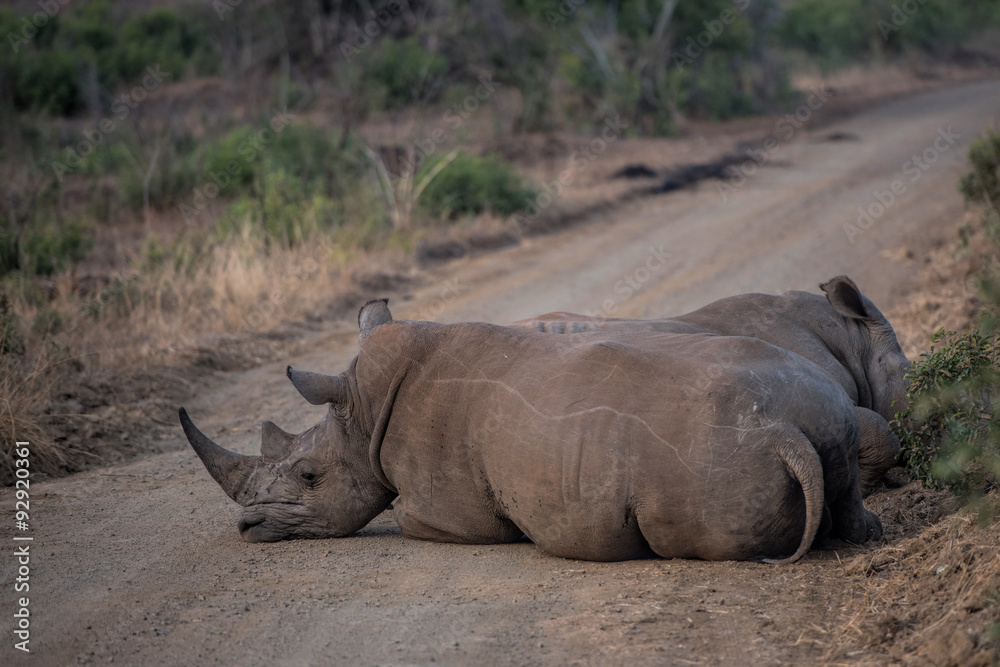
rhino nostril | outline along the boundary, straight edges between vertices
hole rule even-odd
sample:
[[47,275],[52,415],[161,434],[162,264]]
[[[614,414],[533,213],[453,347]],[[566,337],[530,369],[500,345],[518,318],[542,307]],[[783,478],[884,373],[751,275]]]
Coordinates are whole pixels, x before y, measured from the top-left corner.
[[264,517],[260,516],[258,517],[253,517],[250,519],[245,518],[241,518],[238,524],[238,529],[241,534],[251,528],[264,522]]

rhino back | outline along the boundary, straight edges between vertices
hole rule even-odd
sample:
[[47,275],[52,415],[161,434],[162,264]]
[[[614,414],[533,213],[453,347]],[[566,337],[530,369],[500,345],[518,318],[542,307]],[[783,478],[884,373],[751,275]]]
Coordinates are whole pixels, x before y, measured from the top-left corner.
[[696,326],[725,335],[755,337],[803,356],[831,375],[844,389],[856,405],[859,398],[856,371],[851,360],[833,350],[843,350],[847,343],[844,328],[838,324],[836,315],[824,297],[806,292],[795,291],[780,295],[773,295],[756,293],[739,295],[718,300],[692,312],[660,322],[674,321]]
[[[670,336],[642,331],[627,341],[545,337],[486,324],[427,328],[395,401],[381,450],[382,469],[399,491],[396,511],[404,531],[415,536],[460,541],[509,541],[522,532],[548,552],[564,556],[606,561],[650,554],[650,542],[659,555],[735,558],[787,554],[797,544],[804,521],[803,494],[773,451],[774,432],[816,430],[803,403],[827,405],[845,424],[853,413],[850,402],[813,366],[762,341],[714,336]],[[639,526],[641,516],[656,534],[650,537]],[[834,444],[845,436],[830,432],[822,436]]]

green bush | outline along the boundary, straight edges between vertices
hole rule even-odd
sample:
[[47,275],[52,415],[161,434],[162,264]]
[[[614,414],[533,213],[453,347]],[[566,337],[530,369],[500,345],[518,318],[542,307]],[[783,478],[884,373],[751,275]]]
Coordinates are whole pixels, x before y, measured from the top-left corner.
[[4,221],[0,228],[0,276],[12,271],[18,270],[21,266],[20,247],[20,240],[18,235],[14,228],[14,221],[7,220],[5,215],[0,217]]
[[[420,203],[430,212],[438,217],[451,218],[489,211],[501,216],[508,216],[524,208],[527,202],[535,197],[537,191],[528,185],[510,163],[495,155],[481,157],[460,153],[432,179],[421,194]],[[433,161],[418,173],[417,181],[438,163]]]
[[[177,81],[187,73],[210,74],[216,72],[218,59],[214,57],[214,48],[205,36],[205,20],[201,13],[186,15],[164,8],[158,8],[136,15],[124,17],[106,1],[97,1],[66,7],[26,42],[19,42],[17,50],[6,48],[0,50],[0,85],[5,85],[15,108],[19,110],[35,110],[58,116],[72,116],[86,107],[85,85],[93,70],[106,100],[111,100],[118,85],[138,86],[147,67],[156,66],[169,75],[169,81]],[[3,9],[0,13],[0,31],[4,35],[20,35],[22,30],[21,16]]]
[[231,181],[222,192],[223,196],[233,197],[239,194],[245,188],[253,183],[255,172],[255,166],[252,161],[247,160],[248,152],[253,131],[249,126],[240,126],[231,130],[214,142],[208,145],[205,150],[204,165],[206,171],[214,173],[226,173],[228,164],[235,162],[239,168],[236,174],[229,174]]
[[58,309],[46,307],[38,311],[32,324],[32,333],[37,336],[44,338],[57,334],[62,330],[65,325],[65,319],[62,313]]
[[752,115],[760,111],[751,95],[744,89],[740,67],[732,65],[726,57],[711,51],[703,56],[701,66],[688,82],[689,90],[686,97],[686,108],[697,116],[717,120],[725,120]]
[[956,47],[975,30],[996,26],[1000,16],[994,3],[983,3],[976,0],[922,0],[906,4],[897,0],[846,0],[839,2],[824,0],[800,0],[789,5],[777,26],[776,35],[783,46],[800,49],[817,58],[822,66],[829,68],[846,65],[886,51],[893,52],[912,50],[935,54]]
[[238,235],[260,236],[292,247],[318,233],[326,233],[342,227],[348,210],[362,202],[368,207],[373,203],[367,199],[367,166],[358,147],[350,138],[342,148],[339,136],[304,122],[293,121],[272,136],[267,144],[252,143],[257,130],[251,126],[236,128],[206,151],[206,172],[223,170],[229,161],[236,161],[241,170],[228,186],[220,190],[219,198],[230,201],[216,224],[216,232],[222,240]]
[[13,99],[15,106],[21,109],[36,109],[54,115],[66,116],[75,114],[84,107],[83,95],[78,82],[81,77],[79,70],[80,62],[70,53],[54,51],[44,51],[29,57],[21,58],[16,67],[13,85]]
[[988,203],[995,209],[1000,208],[1000,132],[990,132],[986,135],[974,141],[969,150],[969,157],[972,167],[972,171],[961,178],[958,187],[967,200],[973,202]]
[[[161,140],[160,151],[149,180],[149,195],[151,207],[161,209],[177,205],[181,202],[190,202],[195,188],[204,186],[208,178],[208,173],[200,168],[195,149],[191,147],[192,140],[189,134],[170,134]],[[119,184],[120,199],[131,211],[138,212],[143,210],[143,172],[148,169],[154,150],[149,144],[143,146],[136,140],[120,140],[110,146],[113,168],[106,171],[93,170],[92,178],[100,178],[100,174],[108,175],[114,174]],[[138,169],[132,159],[138,162]]]
[[901,454],[905,467],[927,485],[950,488],[966,500],[975,500],[1000,483],[1000,414],[997,410],[1000,395],[1000,332],[984,333],[973,328],[963,334],[942,330],[933,335],[931,349],[915,362],[907,375],[910,408],[897,416],[892,425],[901,439]]
[[401,40],[385,39],[380,42],[378,50],[372,58],[369,71],[370,80],[384,88],[385,105],[390,108],[401,108],[419,101],[433,101],[440,91],[440,78],[448,68],[448,62],[443,56],[429,52],[420,45],[416,38],[412,36]]
[[306,209],[308,202],[305,191],[300,180],[290,177],[285,171],[271,171],[264,175],[258,185],[260,191],[257,197],[242,197],[229,206],[218,222],[217,227],[223,237],[229,237],[248,228],[261,232],[267,237],[277,240],[288,246],[292,246],[299,242],[307,233]]
[[23,246],[26,263],[25,269],[29,274],[44,275],[51,275],[66,268],[72,263],[84,259],[92,246],[92,233],[89,225],[81,221],[74,221],[67,223],[50,223],[26,230]]
[[240,169],[227,186],[220,191],[220,196],[227,198],[258,194],[256,187],[262,174],[280,171],[301,181],[303,190],[311,194],[315,192],[331,197],[349,194],[357,181],[365,174],[365,162],[357,146],[350,139],[342,149],[339,136],[316,127],[308,122],[291,122],[276,133],[267,130],[267,144],[254,139],[267,124],[265,119],[254,125],[245,125],[234,128],[205,148],[203,162],[204,180],[211,173],[224,172],[230,162],[235,162]]
[[784,46],[800,49],[816,57],[827,67],[843,65],[867,53],[869,37],[876,31],[876,19],[868,10],[864,0],[847,0],[836,2],[825,0],[800,0],[788,6],[776,29],[777,37]]
[[901,47],[914,48],[932,53],[943,51],[954,47],[970,34],[970,15],[968,3],[940,0],[926,0],[906,24],[902,25],[898,33]]
[[211,53],[211,48],[204,36],[202,25],[167,8],[158,8],[127,20],[121,31],[121,40],[116,49],[116,67],[119,76],[128,82],[138,82],[147,67],[155,65],[170,75],[172,82],[181,79],[189,66],[195,73],[206,74],[214,72],[211,59],[204,57]]
[[0,291],[0,357],[7,355],[23,355],[25,351],[24,341],[19,331],[17,315],[13,312],[8,296]]
[[[1000,485],[1000,349],[1000,274],[994,261],[986,264],[977,277],[987,309],[982,315],[981,325],[962,334],[941,330],[933,336],[931,349],[914,364],[907,375],[910,408],[893,420],[893,427],[900,436],[904,463],[925,484],[950,488],[967,501],[977,504],[985,492]],[[973,143],[968,152],[973,170],[960,180],[959,188],[970,201],[991,203],[995,207],[1000,196],[997,171],[1000,161],[1000,134],[993,132]],[[990,249],[995,260],[998,240],[996,208],[985,212],[986,237],[995,245]],[[989,508],[980,504],[981,511]]]

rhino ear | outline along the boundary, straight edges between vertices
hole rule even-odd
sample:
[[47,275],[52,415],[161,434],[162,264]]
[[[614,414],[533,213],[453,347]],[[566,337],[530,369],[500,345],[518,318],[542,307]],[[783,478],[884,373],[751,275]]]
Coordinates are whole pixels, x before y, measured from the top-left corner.
[[358,318],[359,326],[359,346],[365,341],[371,330],[380,325],[392,321],[392,316],[388,308],[388,299],[380,299],[367,302],[360,310]]
[[295,436],[292,434],[284,431],[272,421],[266,421],[262,423],[261,432],[261,452],[264,458],[272,460],[282,460],[289,455]]
[[819,285],[821,290],[826,294],[828,300],[836,312],[848,318],[857,319],[870,319],[871,314],[865,303],[866,299],[860,291],[856,284],[847,276],[839,276]]
[[321,405],[329,403],[342,404],[346,402],[349,396],[344,380],[338,376],[331,376],[305,371],[294,370],[289,365],[286,370],[287,375],[295,387],[306,400],[315,405]]

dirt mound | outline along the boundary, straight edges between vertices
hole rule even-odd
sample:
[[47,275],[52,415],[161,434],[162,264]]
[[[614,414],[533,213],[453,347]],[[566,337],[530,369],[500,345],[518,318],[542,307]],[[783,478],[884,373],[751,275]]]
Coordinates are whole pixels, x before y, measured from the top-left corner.
[[[875,663],[894,662],[936,665],[995,665],[1000,658],[1000,543],[1000,521],[981,527],[969,511],[948,516],[911,537],[894,541],[872,552],[857,556],[846,564],[844,573],[855,576],[855,587],[864,592],[852,604],[854,614],[841,630],[849,639],[838,647],[840,652],[825,656],[831,660],[849,657],[856,651],[865,651],[867,660]],[[912,523],[924,508],[942,509],[947,505],[943,493],[924,490],[914,483],[892,502],[883,504],[881,514],[899,512],[903,524]]]

